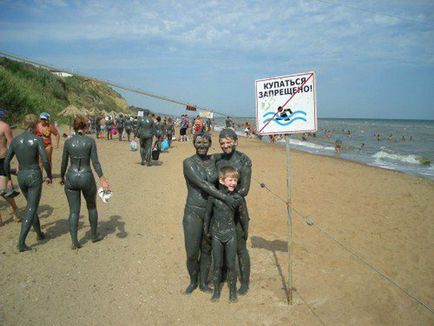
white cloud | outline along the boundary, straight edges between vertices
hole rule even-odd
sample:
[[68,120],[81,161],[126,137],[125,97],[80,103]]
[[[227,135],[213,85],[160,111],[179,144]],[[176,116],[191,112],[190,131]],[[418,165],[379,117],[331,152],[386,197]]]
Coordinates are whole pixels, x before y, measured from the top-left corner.
[[[113,43],[129,41],[144,44],[157,43],[184,51],[194,50],[203,52],[222,51],[230,51],[245,55],[262,55],[270,58],[295,57],[302,61],[305,57],[315,61],[337,61],[347,57],[363,57],[370,60],[389,57],[393,60],[398,60],[411,52],[420,53],[413,56],[421,62],[433,62],[428,56],[433,50],[433,42],[420,42],[429,38],[434,39],[434,27],[421,34],[417,25],[402,28],[400,19],[391,16],[370,13],[343,6],[336,6],[313,0],[307,1],[278,1],[263,3],[236,1],[179,2],[175,1],[150,2],[134,1],[127,3],[112,1],[79,1],[67,4],[60,0],[39,0],[25,10],[20,2],[16,5],[29,19],[19,22],[12,17],[3,20],[0,26],[0,39],[4,42],[30,42],[49,41],[58,42],[91,41],[97,45],[108,40]],[[420,13],[417,19],[422,19],[425,13]],[[372,11],[374,5],[367,1]],[[405,8],[405,3],[400,6]]]

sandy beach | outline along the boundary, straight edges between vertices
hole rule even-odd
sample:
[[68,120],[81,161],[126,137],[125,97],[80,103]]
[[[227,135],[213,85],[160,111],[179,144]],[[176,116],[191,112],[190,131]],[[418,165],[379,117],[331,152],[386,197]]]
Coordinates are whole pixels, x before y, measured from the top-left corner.
[[[79,237],[84,245],[81,250],[71,250],[68,228],[68,206],[63,188],[59,183],[61,148],[54,150],[54,184],[44,187],[39,211],[43,230],[47,236],[47,242],[37,243],[34,231],[29,232],[27,243],[35,250],[19,254],[16,247],[20,225],[11,221],[6,203],[2,198],[0,211],[7,224],[0,228],[0,325],[314,325],[434,325],[434,314],[396,286],[434,309],[434,257],[433,252],[434,182],[400,173],[333,158],[291,151],[293,221],[293,271],[294,301],[292,307],[286,303],[285,282],[287,275],[287,207],[277,196],[286,199],[286,165],[284,148],[241,137],[238,148],[253,160],[253,175],[251,189],[247,198],[251,220],[248,244],[252,263],[251,287],[247,296],[240,296],[238,303],[230,304],[226,285],[219,303],[210,303],[211,295],[197,291],[188,296],[182,293],[188,284],[182,225],[183,209],[186,197],[186,188],[182,170],[182,160],[194,154],[193,144],[175,142],[170,152],[161,154],[161,165],[143,168],[139,163],[139,153],[129,151],[127,142],[97,140],[100,162],[115,194],[107,205],[98,199],[99,229],[106,239],[97,243],[90,243],[90,230],[85,203],[82,202]],[[210,153],[221,152],[215,135]],[[22,195],[16,198],[22,215],[25,203]],[[370,267],[342,247],[343,245],[358,254]],[[300,214],[313,220],[314,225],[309,227]],[[394,280],[394,284],[382,277],[373,268]],[[259,184],[264,183],[273,193]]]

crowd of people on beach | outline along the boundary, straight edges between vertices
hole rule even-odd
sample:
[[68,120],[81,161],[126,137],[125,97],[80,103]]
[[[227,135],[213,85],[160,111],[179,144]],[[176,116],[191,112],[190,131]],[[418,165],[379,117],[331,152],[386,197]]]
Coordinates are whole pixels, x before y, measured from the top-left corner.
[[[103,173],[97,152],[97,141],[107,140],[112,141],[115,134],[120,142],[126,137],[130,144],[139,139],[141,164],[150,166],[155,159],[153,151],[162,151],[164,141],[169,149],[173,140],[188,141],[191,136],[196,153],[182,162],[188,192],[183,221],[187,268],[190,278],[190,283],[185,292],[190,293],[198,287],[205,292],[212,292],[212,302],[220,298],[221,282],[226,278],[229,286],[229,297],[232,302],[237,301],[237,294],[246,294],[249,288],[250,274],[250,259],[247,247],[249,217],[245,198],[250,188],[252,162],[248,157],[236,149],[238,137],[232,124],[219,133],[219,144],[223,153],[207,155],[212,141],[210,132],[214,129],[214,121],[198,116],[190,120],[186,114],[175,120],[171,117],[161,117],[142,109],[137,117],[120,113],[114,116],[95,117],[77,116],[73,119],[72,132],[63,135],[65,139],[60,168],[60,183],[64,188],[69,207],[68,225],[73,249],[79,249],[81,245],[77,237],[82,193],[86,203],[90,225],[92,242],[100,241],[103,237],[97,232],[98,216],[96,200],[98,194],[105,203],[111,194],[110,185]],[[0,194],[7,200],[13,211],[13,220],[22,223],[17,247],[20,252],[32,250],[26,243],[26,238],[32,226],[38,241],[43,241],[46,237],[42,231],[37,211],[40,201],[44,182],[49,185],[53,183],[52,165],[53,139],[58,149],[61,136],[55,124],[51,122],[49,112],[42,112],[38,117],[32,114],[25,116],[22,122],[23,132],[14,138],[9,125],[1,119],[7,112],[0,109]],[[27,202],[21,219],[14,198],[20,194],[13,184],[11,175],[16,175],[19,187]],[[237,291],[236,259],[239,263],[241,286]],[[213,266],[212,279],[213,289],[207,284],[211,265]],[[99,179],[100,189],[97,188],[91,164]],[[174,126],[179,126],[180,134],[176,138]],[[11,168],[13,157],[16,157],[15,169]],[[44,180],[43,171],[47,174]]]

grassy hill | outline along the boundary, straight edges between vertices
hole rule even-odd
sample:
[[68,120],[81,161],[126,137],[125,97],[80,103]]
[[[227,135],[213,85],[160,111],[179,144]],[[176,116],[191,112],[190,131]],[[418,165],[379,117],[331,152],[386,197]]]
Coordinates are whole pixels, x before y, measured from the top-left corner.
[[[62,78],[52,74],[49,70],[9,59],[4,57],[0,57],[0,107],[8,110],[7,120],[11,122],[17,122],[26,114],[32,113],[37,114],[44,111],[48,112],[55,116],[68,105],[72,104],[79,107],[103,109],[107,111],[128,112],[128,104],[122,96],[104,83],[75,76]],[[56,117],[56,119],[61,120],[61,118]]]

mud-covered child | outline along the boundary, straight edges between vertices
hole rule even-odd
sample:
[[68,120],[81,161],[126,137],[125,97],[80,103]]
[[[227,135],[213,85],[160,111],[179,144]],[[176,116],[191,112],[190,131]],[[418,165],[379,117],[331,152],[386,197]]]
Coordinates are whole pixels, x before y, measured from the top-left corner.
[[[236,267],[237,243],[237,238],[235,218],[237,211],[241,211],[242,207],[245,203],[240,195],[234,192],[238,182],[238,172],[232,166],[223,166],[219,172],[219,190],[238,199],[240,204],[234,209],[231,208],[222,201],[213,197],[209,197],[207,207],[204,224],[204,234],[211,239],[213,260],[214,262],[213,279],[214,289],[212,297],[212,301],[217,301],[220,297],[221,290],[220,287],[222,272],[223,260],[225,260],[225,265],[227,269],[227,279],[229,287],[229,299],[232,303],[237,301],[236,281],[237,279]],[[237,214],[240,218],[245,237],[247,238],[248,230],[248,220],[244,218],[245,214]]]

